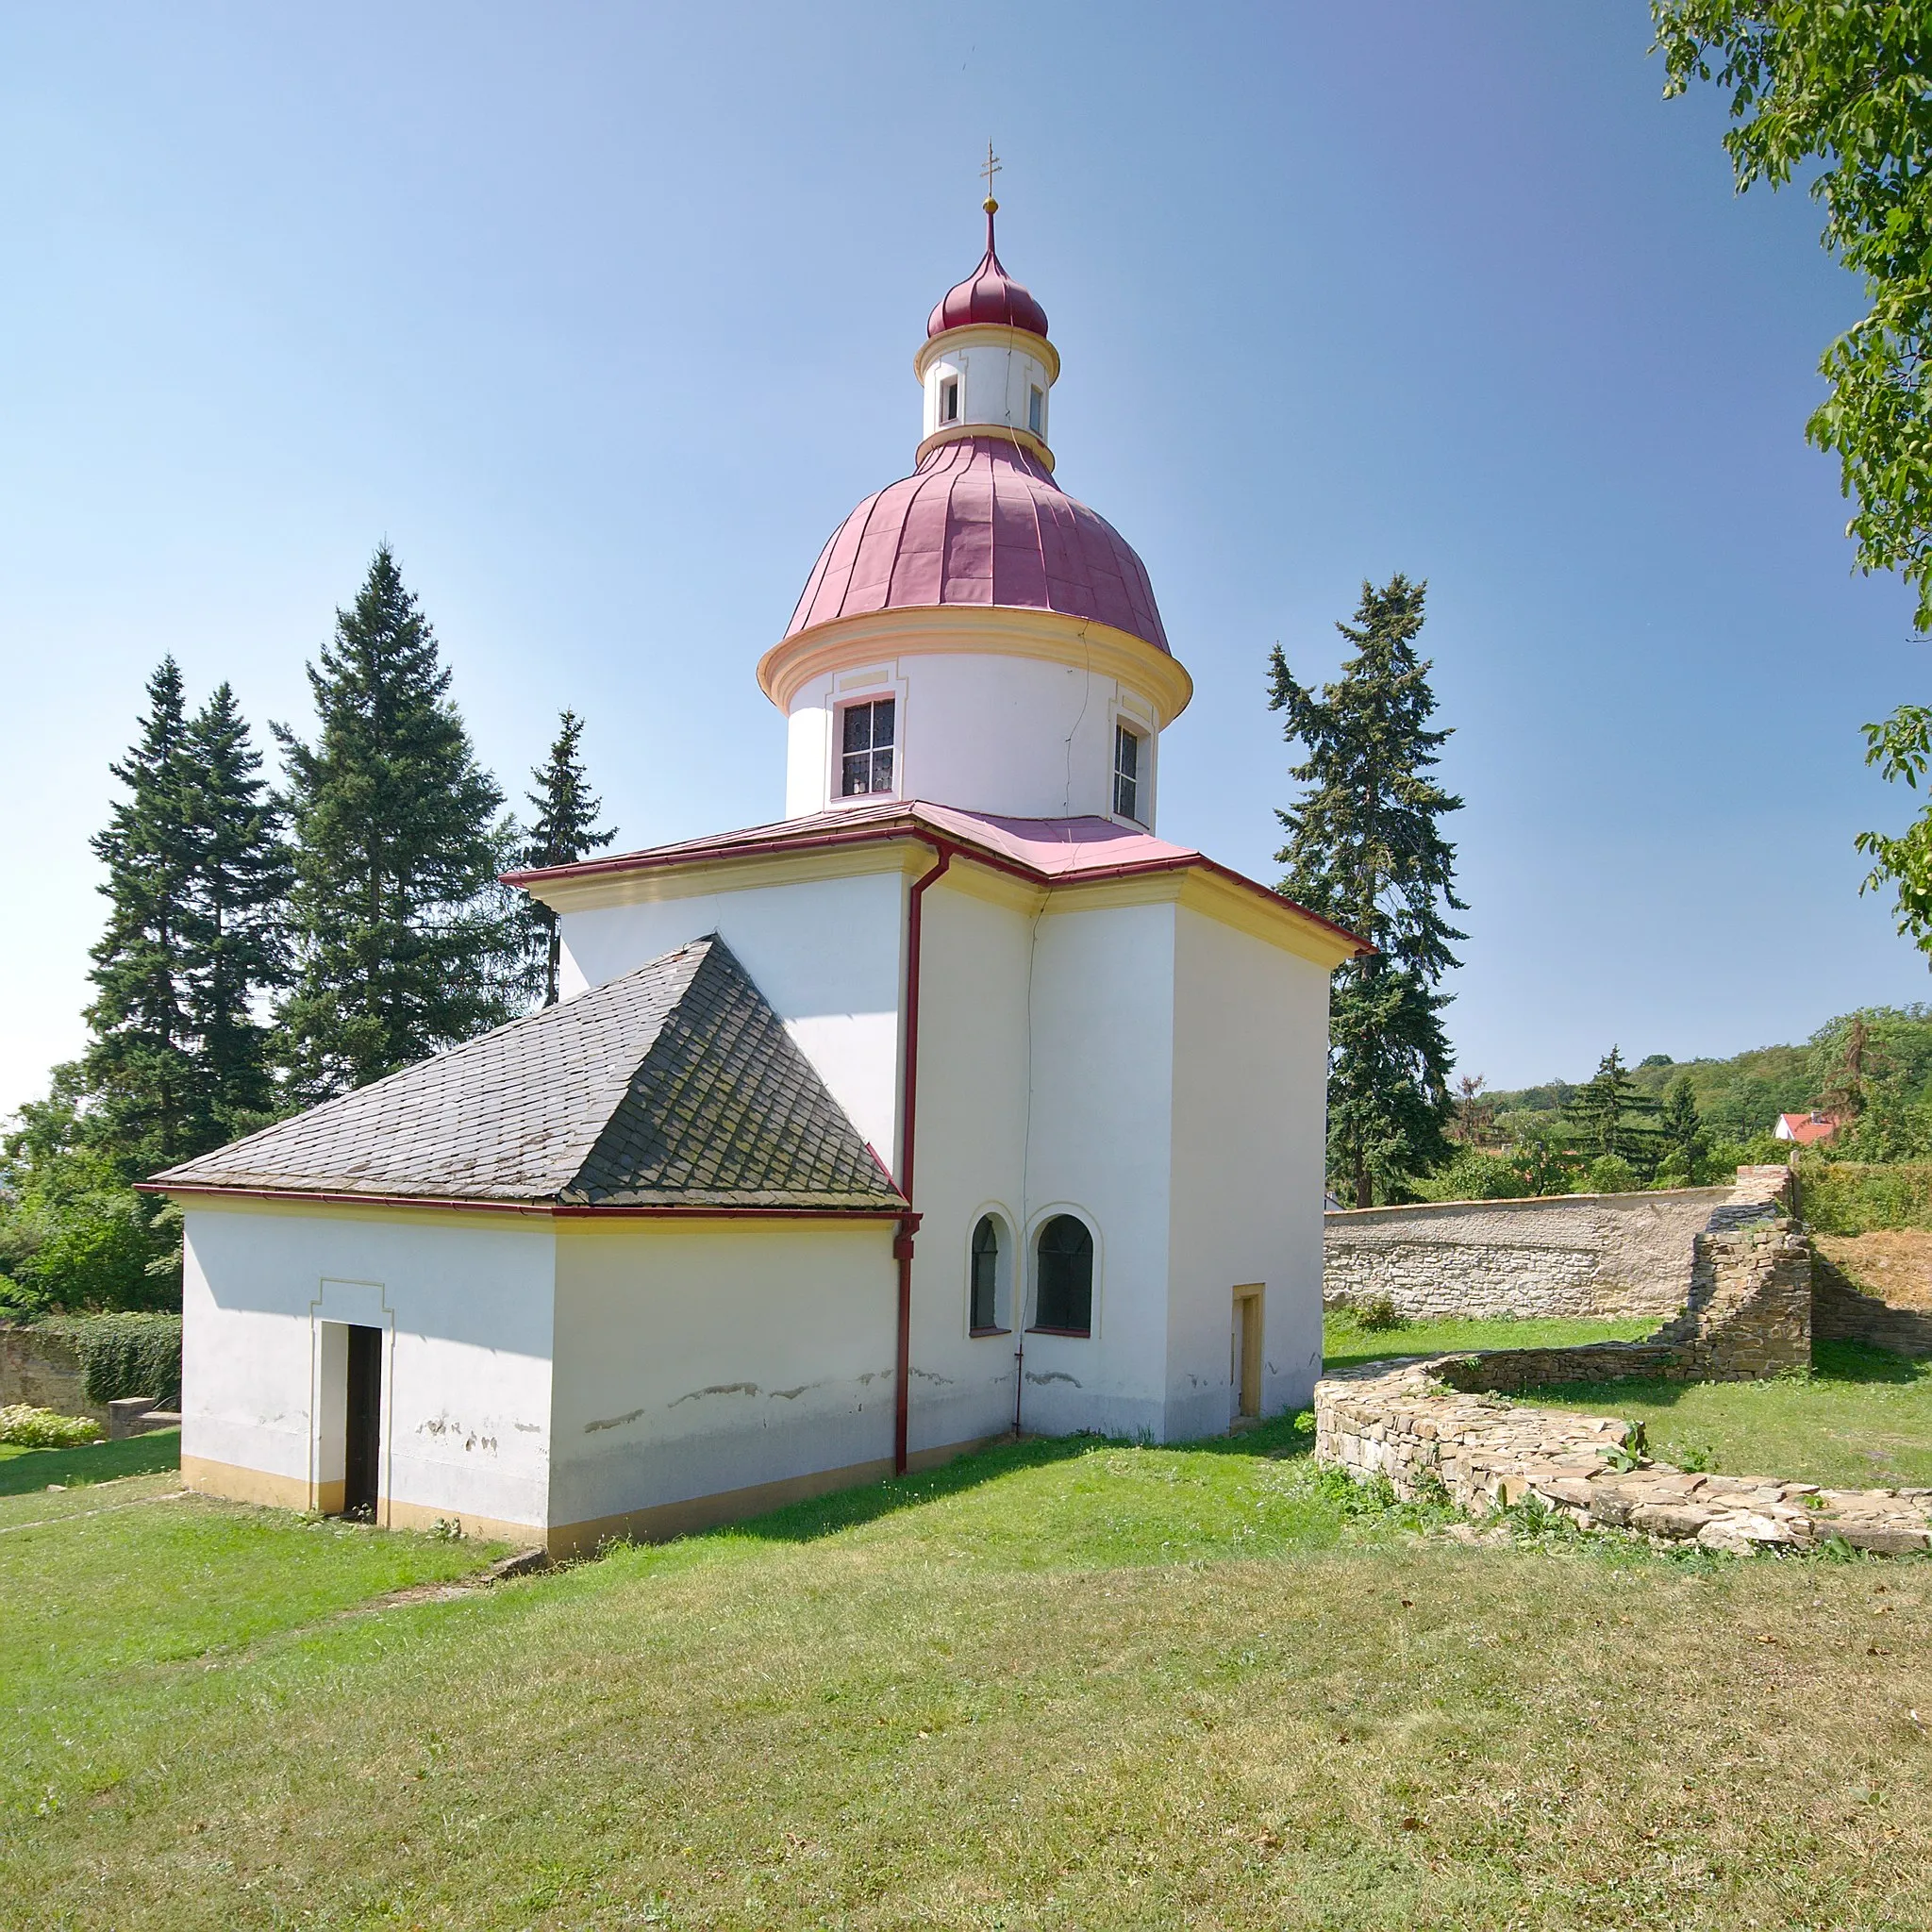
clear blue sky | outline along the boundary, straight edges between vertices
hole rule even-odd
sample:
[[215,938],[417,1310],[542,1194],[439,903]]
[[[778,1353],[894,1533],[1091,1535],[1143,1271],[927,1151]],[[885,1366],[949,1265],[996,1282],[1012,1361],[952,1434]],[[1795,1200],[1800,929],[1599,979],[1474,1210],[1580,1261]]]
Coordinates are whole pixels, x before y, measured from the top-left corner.
[[1263,702],[1264,658],[1277,638],[1305,678],[1328,673],[1362,576],[1424,575],[1469,915],[1451,1026],[1465,1068],[1501,1084],[1588,1072],[1607,1044],[1685,1058],[1798,1037],[1849,1005],[1923,997],[1927,971],[1858,883],[1854,833],[1907,811],[1862,766],[1858,724],[1924,691],[1927,659],[1896,583],[1853,577],[1834,466],[1801,441],[1821,348],[1857,311],[1857,288],[1817,248],[1818,211],[1799,194],[1733,196],[1715,97],[1666,104],[1638,0],[1357,0],[1338,6],[436,6],[81,8],[14,3],[0,17],[0,807],[10,828],[0,958],[0,1109],[75,1050],[99,906],[89,848],[150,666],[174,650],[197,695],[226,675],[254,721],[308,722],[303,669],[386,536],[437,625],[483,758],[518,791],[561,705],[586,713],[593,774],[628,844],[758,822],[782,809],[782,727],[752,679],[827,533],[862,494],[909,467],[919,401],[908,365],[929,306],[979,252],[977,165],[990,136],[1004,156],[1002,256],[1046,304],[1066,367],[1054,402],[1060,477],[1142,553],[1198,698],[1163,743],[1162,832],[1269,879],[1289,758]]

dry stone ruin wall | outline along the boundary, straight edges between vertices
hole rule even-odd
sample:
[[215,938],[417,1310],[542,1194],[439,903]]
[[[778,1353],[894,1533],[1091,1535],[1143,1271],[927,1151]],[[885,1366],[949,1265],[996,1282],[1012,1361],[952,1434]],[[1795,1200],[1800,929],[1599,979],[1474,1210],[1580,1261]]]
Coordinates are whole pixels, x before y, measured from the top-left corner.
[[[1877,1554],[1910,1555],[1932,1548],[1932,1491],[1918,1489],[1845,1491],[1774,1477],[1713,1475],[1645,1460],[1638,1433],[1624,1421],[1524,1407],[1487,1392],[1456,1391],[1442,1379],[1452,1359],[1368,1365],[1324,1379],[1316,1386],[1316,1458],[1361,1479],[1386,1478],[1397,1495],[1414,1501],[1440,1496],[1475,1517],[1535,1497],[1584,1526],[1634,1531],[1658,1542],[1686,1542],[1740,1555],[1759,1549],[1807,1548],[1832,1541]],[[1466,1370],[1504,1358],[1460,1357]]]
[[1788,1178],[1784,1169],[1741,1171],[1734,1186],[1624,1194],[1562,1196],[1514,1201],[1431,1204],[1331,1212],[1324,1219],[1324,1307],[1362,1307],[1384,1299],[1407,1319],[1671,1317],[1693,1295],[1693,1254],[1698,1237],[1764,1214]]

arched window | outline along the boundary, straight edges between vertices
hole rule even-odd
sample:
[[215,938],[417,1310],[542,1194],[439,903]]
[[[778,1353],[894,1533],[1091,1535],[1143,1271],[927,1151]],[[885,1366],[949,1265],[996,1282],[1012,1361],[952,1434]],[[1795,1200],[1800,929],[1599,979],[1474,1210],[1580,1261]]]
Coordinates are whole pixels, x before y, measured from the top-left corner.
[[978,1220],[972,1238],[969,1327],[974,1334],[1002,1333],[998,1306],[1001,1250],[999,1223],[990,1214]]
[[1091,1333],[1093,1243],[1088,1225],[1073,1215],[1058,1215],[1048,1220],[1041,1229],[1037,1244],[1035,1326],[1039,1330],[1084,1336]]

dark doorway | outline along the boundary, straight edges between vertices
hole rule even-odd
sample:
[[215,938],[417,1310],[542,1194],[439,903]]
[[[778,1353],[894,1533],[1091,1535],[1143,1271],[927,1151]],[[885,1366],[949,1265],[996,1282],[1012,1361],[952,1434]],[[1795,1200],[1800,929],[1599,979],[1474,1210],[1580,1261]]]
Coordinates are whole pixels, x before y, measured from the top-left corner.
[[380,1452],[382,1329],[351,1324],[346,1331],[348,1340],[343,1514],[353,1520],[374,1522],[375,1514]]

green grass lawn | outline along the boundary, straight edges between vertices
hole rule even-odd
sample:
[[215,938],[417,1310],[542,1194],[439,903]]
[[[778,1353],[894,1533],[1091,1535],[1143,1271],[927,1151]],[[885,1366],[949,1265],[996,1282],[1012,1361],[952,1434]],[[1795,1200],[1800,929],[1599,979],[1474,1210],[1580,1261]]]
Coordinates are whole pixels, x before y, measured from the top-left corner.
[[72,1449],[30,1449],[0,1443],[0,1498],[45,1491],[52,1485],[72,1488],[177,1468],[179,1457],[179,1430],[171,1429],[114,1441],[101,1441]]
[[1811,1378],[1745,1383],[1610,1382],[1536,1391],[1523,1399],[1540,1406],[1585,1410],[1643,1422],[1651,1454],[1664,1460],[1737,1474],[1770,1474],[1838,1487],[1932,1486],[1932,1362],[1907,1360],[1852,1343],[1821,1341],[1814,1345]]
[[1595,1341],[1640,1340],[1659,1326],[1656,1320],[1608,1321],[1511,1319],[1411,1322],[1391,1329],[1365,1330],[1349,1314],[1331,1312],[1324,1316],[1324,1367],[1331,1369],[1389,1357],[1470,1350],[1564,1346]]
[[1231,1441],[1171,1450],[1091,1441],[1024,1443],[722,1532],[437,1602],[389,1593],[461,1575],[475,1548],[171,1496],[165,1474],[8,1501],[0,1526],[0,1917],[8,1927],[891,1928],[1562,1928],[1903,1927],[1926,1922],[1931,1747],[1932,1564],[1661,1558],[1641,1549],[1472,1548],[1433,1536],[1309,1466],[1305,1432],[1277,1422]]

